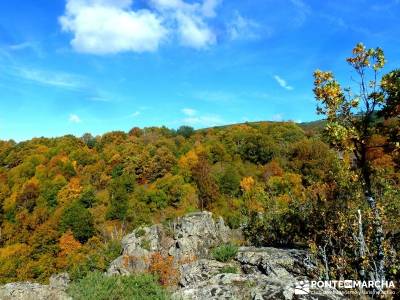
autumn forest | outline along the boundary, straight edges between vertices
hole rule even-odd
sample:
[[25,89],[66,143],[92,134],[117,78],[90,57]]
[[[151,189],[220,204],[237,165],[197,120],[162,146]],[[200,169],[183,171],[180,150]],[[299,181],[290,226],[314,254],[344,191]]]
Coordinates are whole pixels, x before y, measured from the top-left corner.
[[229,227],[242,229],[246,240],[237,243],[250,243],[257,246],[290,247],[310,250],[320,261],[320,277],[328,279],[351,278],[400,279],[400,121],[399,117],[400,71],[396,70],[380,75],[385,62],[383,51],[379,48],[369,49],[359,43],[347,61],[357,78],[357,87],[353,93],[346,87],[348,83],[339,83],[331,72],[315,71],[314,92],[322,120],[309,123],[281,122],[253,122],[195,130],[189,126],[182,126],[175,130],[164,127],[133,128],[128,132],[116,131],[97,136],[86,134],[80,137],[70,135],[54,138],[35,138],[24,142],[0,141],[0,283],[31,280],[45,283],[52,274],[67,270],[73,280],[85,277],[89,272],[106,270],[110,262],[120,254],[122,236],[145,224],[164,223],[188,212],[207,210],[218,216],[222,216]]

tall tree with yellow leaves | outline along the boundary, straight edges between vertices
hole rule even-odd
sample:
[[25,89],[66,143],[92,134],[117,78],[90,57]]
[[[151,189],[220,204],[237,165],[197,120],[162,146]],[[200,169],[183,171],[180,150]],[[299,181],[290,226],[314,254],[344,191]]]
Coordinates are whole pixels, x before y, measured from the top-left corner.
[[381,69],[386,65],[383,50],[379,48],[368,49],[360,42],[353,50],[353,55],[346,59],[357,75],[356,85],[359,90],[353,93],[352,88],[343,88],[335,78],[332,72],[326,72],[318,70],[314,72],[314,93],[316,98],[320,103],[316,112],[327,117],[326,132],[332,144],[342,151],[351,151],[354,155],[363,188],[365,199],[372,211],[374,220],[374,247],[376,251],[374,266],[374,280],[385,281],[385,262],[384,233],[382,223],[381,210],[374,192],[372,179],[374,171],[367,155],[371,146],[371,140],[377,129],[376,112],[385,107],[387,100],[379,77]]

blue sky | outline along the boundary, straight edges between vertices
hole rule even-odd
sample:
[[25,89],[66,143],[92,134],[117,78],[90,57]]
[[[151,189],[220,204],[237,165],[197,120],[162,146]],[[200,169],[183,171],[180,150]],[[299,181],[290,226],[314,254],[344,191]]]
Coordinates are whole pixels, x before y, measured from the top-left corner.
[[283,120],[308,121],[316,119],[314,99],[312,93],[312,73],[316,68],[333,70],[341,80],[347,80],[351,74],[344,60],[356,43],[362,41],[369,47],[383,47],[388,61],[385,72],[400,66],[400,0],[374,1],[361,0],[349,1],[264,0],[37,0],[0,1],[0,139],[23,140],[39,136],[58,136],[71,133],[79,136],[86,132],[98,134],[113,130],[128,130],[135,126],[164,126],[176,128],[184,124],[197,128],[254,120]]

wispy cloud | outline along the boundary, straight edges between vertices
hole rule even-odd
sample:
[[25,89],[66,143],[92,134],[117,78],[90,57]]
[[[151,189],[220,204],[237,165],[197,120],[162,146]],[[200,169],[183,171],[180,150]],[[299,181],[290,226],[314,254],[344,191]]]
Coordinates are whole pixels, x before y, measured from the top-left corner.
[[184,118],[181,123],[188,125],[204,127],[215,126],[221,125],[225,123],[223,119],[220,116],[216,115],[198,115],[200,116],[195,116]]
[[130,115],[133,117],[137,117],[141,115],[141,112],[140,111],[136,111]]
[[292,86],[288,85],[287,81],[279,76],[278,75],[274,75],[274,77],[273,77],[279,85],[283,88],[287,90],[293,90],[294,88]]
[[77,124],[82,122],[80,117],[78,115],[74,114],[70,114],[69,118],[69,122],[72,123],[73,123]]
[[293,21],[296,24],[294,25],[301,26],[306,21],[308,17],[311,13],[311,7],[303,1],[301,0],[290,0],[290,1],[295,8],[296,8],[297,14]]
[[283,115],[282,113],[278,113],[278,114],[273,115],[271,119],[273,121],[282,121],[283,119]]
[[185,118],[179,122],[188,125],[199,127],[204,127],[215,126],[220,125],[224,123],[223,119],[218,115],[212,114],[204,114],[200,113],[196,110],[191,108],[185,108],[180,111],[185,115]]
[[13,75],[25,80],[31,81],[42,85],[58,87],[59,88],[75,90],[83,87],[82,78],[76,75],[71,74],[62,72],[42,70],[30,68],[22,67],[14,68]]
[[227,31],[228,35],[231,40],[252,40],[260,38],[262,34],[263,37],[272,35],[272,30],[269,28],[264,28],[258,23],[251,19],[243,17],[238,11],[236,11],[233,19],[227,26]]
[[189,108],[185,108],[181,110],[183,114],[185,114],[187,116],[192,116],[196,115],[197,111],[193,109]]
[[25,41],[27,42],[23,42],[15,44],[11,44],[6,46],[6,50],[14,52],[19,51],[28,50],[32,50],[37,56],[42,58],[44,57],[44,53],[43,49],[39,43],[35,42]]

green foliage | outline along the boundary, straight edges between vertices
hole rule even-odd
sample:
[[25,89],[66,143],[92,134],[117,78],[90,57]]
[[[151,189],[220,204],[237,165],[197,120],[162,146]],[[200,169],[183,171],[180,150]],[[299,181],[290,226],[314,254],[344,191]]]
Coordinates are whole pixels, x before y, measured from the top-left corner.
[[230,273],[237,274],[239,272],[237,267],[235,266],[225,266],[218,272],[223,273]]
[[85,277],[90,273],[96,271],[105,272],[109,266],[111,262],[121,255],[122,249],[121,242],[118,240],[111,240],[105,243],[100,241],[95,237],[90,240],[82,247],[76,250],[75,255],[78,260],[76,263],[74,260],[74,256],[69,257],[67,266],[67,270],[72,280],[77,280],[81,279]]
[[150,246],[150,241],[146,239],[144,239],[141,241],[141,245],[140,246],[144,249],[150,251],[150,248],[151,244]]
[[186,138],[189,138],[192,134],[193,136],[194,130],[192,127],[188,126],[182,126],[178,128],[177,133],[177,134],[182,136]]
[[227,262],[234,258],[236,255],[238,251],[238,247],[234,245],[230,244],[225,244],[227,245],[222,245],[217,247],[212,250],[212,257],[217,260],[221,262]]
[[240,186],[240,182],[241,178],[238,171],[237,170],[234,166],[228,165],[225,169],[219,178],[218,182],[219,184],[219,188],[222,193],[232,196],[234,196],[238,194]]
[[67,181],[62,181],[58,182],[46,182],[41,188],[41,193],[43,197],[47,203],[48,206],[52,208],[56,207],[58,203],[57,195],[61,188],[66,185]]
[[128,206],[128,192],[133,190],[133,183],[123,177],[120,177],[112,182],[111,186],[110,199],[110,204],[108,210],[106,214],[107,219],[113,220],[117,219],[124,220],[127,214]]
[[82,193],[79,199],[79,201],[85,208],[89,208],[91,207],[95,204],[96,200],[96,198],[95,193],[93,188],[89,187]]
[[158,209],[161,209],[166,207],[167,205],[167,200],[168,202],[167,196],[164,191],[160,190],[147,190],[145,194],[145,198],[143,199],[146,204],[153,206]]
[[86,277],[71,284],[68,290],[68,294],[74,299],[79,300],[130,300],[134,299],[147,300],[161,300],[169,298],[168,293],[158,284],[156,279],[151,275],[121,276],[107,276],[99,272],[88,273]]
[[[259,246],[272,245],[282,247],[309,247],[318,256],[318,246],[326,247],[332,278],[348,277],[357,278],[354,266],[359,264],[355,257],[357,246],[352,236],[358,207],[362,209],[367,241],[373,241],[370,213],[367,206],[362,204],[363,189],[359,182],[359,174],[351,163],[355,159],[348,153],[333,151],[318,131],[308,130],[305,124],[300,126],[291,122],[257,122],[197,130],[177,131],[161,128],[132,129],[129,133],[113,132],[96,137],[86,135],[79,139],[72,136],[35,139],[17,144],[13,142],[0,142],[0,277],[2,282],[33,280],[44,281],[53,273],[67,271],[75,281],[94,271],[104,272],[111,261],[121,253],[119,239],[136,228],[155,223],[169,224],[169,234],[174,233],[170,221],[189,212],[206,209],[223,218],[231,228],[243,228],[249,241]],[[387,267],[392,277],[399,268],[398,229],[400,225],[399,173],[400,155],[395,146],[399,132],[399,122],[394,116],[374,116],[376,122],[385,122],[384,127],[374,132],[367,158],[376,172],[372,182],[375,192],[379,195],[384,224],[388,239],[387,247],[393,255],[387,258]],[[69,237],[69,243],[61,243],[61,239],[69,229],[80,244]],[[143,241],[143,248],[150,248],[142,229],[135,232]],[[229,257],[224,250],[214,250],[222,257]],[[393,93],[393,86],[389,81],[386,94]],[[383,148],[377,148],[382,142],[388,145]]]
[[88,209],[87,209],[79,203],[75,202],[65,209],[61,217],[60,222],[60,229],[63,233],[69,229],[73,232],[74,237],[78,240],[83,243],[87,241],[91,237],[95,234],[95,231],[93,222],[93,218],[91,214]]
[[306,207],[302,207],[300,208],[293,203],[292,203],[290,208],[282,209],[282,207],[271,210],[262,215],[252,213],[249,218],[249,221],[243,231],[246,238],[253,244],[257,246],[294,247],[299,246],[303,247],[307,245],[307,240],[310,234],[310,225],[306,221],[312,211]]
[[258,133],[256,134],[245,135],[238,148],[239,153],[242,158],[256,164],[263,164],[267,163],[272,160],[272,159],[278,152],[278,146],[274,143],[272,138]]
[[122,248],[121,242],[118,240],[110,240],[106,245],[103,252],[107,268],[109,265],[109,264],[119,256],[121,255],[123,249]]
[[63,165],[62,169],[63,173],[66,178],[70,178],[76,175],[76,172],[74,167],[71,162],[68,161],[68,162]]
[[[386,149],[399,150],[399,142],[391,143],[391,136],[389,126],[382,120],[377,119],[376,115],[382,115],[386,119],[399,116],[398,104],[399,77],[396,71],[384,76],[380,83],[378,79],[379,73],[386,63],[383,51],[380,47],[367,49],[362,43],[358,43],[353,49],[352,56],[346,59],[357,76],[357,88],[355,92],[350,88],[343,89],[332,72],[318,70],[314,71],[314,93],[319,105],[316,112],[327,117],[326,134],[333,146],[344,153],[351,153],[355,159],[354,166],[363,189],[364,199],[372,211],[372,221],[373,225],[371,229],[374,233],[374,237],[367,247],[374,253],[369,261],[358,261],[360,274],[364,274],[367,267],[370,276],[372,275],[379,280],[385,280],[385,258],[387,251],[385,244],[385,238],[384,225],[382,221],[382,213],[379,207],[380,198],[374,183],[374,177],[381,176],[381,169],[389,169],[394,159],[384,158],[384,153]],[[393,115],[387,112],[393,110]],[[378,139],[377,134],[383,134]],[[376,157],[380,157],[377,162]]]
[[143,228],[140,228],[136,230],[135,233],[135,237],[139,238],[140,237],[144,236],[146,232]]

